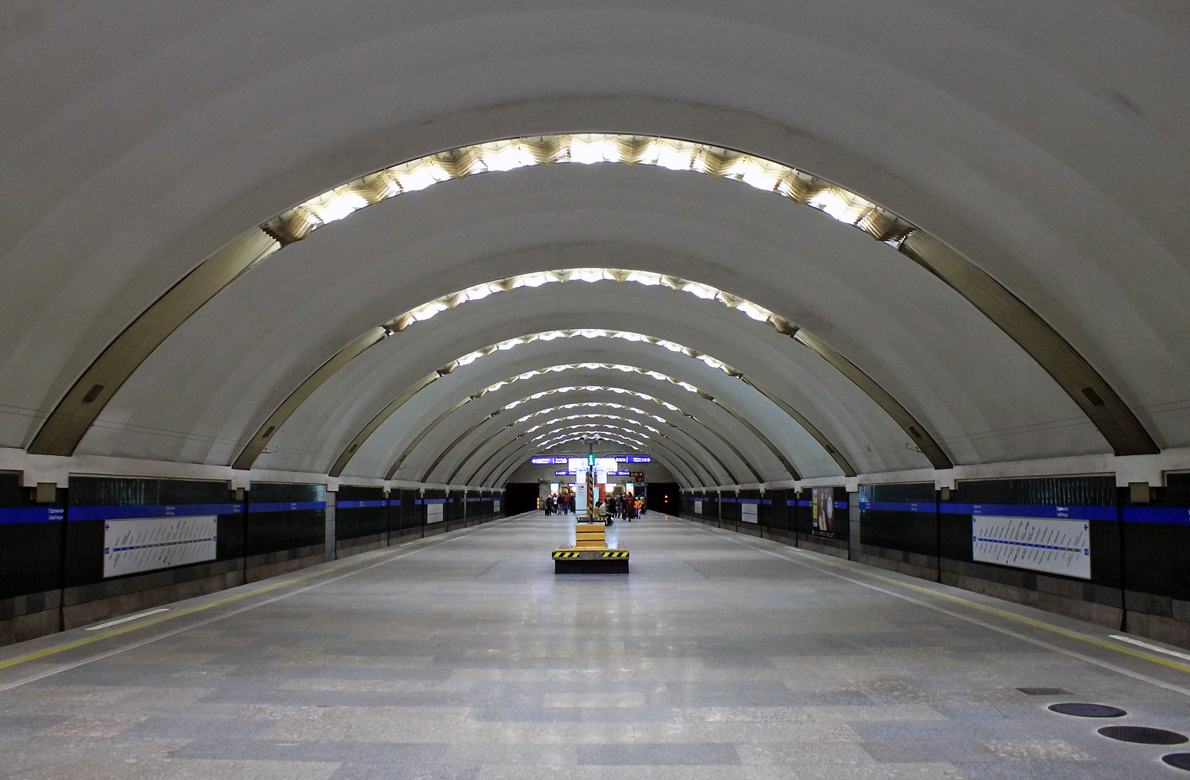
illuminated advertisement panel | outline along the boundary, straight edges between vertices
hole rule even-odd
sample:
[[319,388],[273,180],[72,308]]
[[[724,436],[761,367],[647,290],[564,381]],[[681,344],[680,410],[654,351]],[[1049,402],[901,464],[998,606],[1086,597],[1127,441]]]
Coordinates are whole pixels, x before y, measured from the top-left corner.
[[835,536],[835,513],[834,488],[830,487],[823,488],[812,488],[811,514],[812,518],[812,529],[817,534]]

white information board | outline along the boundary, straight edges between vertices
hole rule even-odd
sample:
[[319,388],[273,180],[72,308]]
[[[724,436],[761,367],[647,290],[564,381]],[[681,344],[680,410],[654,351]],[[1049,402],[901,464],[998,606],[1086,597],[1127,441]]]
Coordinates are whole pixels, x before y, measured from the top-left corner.
[[741,506],[741,518],[742,522],[755,524],[758,523],[758,504],[744,503]]
[[588,494],[586,481],[576,484],[575,503],[575,510],[577,515],[582,515],[586,513],[587,509],[587,500]]
[[703,514],[703,501],[700,499],[695,499],[693,502],[693,512],[700,515]]
[[443,521],[443,510],[444,504],[438,503],[431,504],[427,504],[427,524],[437,523]]
[[495,499],[493,502],[493,513],[500,513],[501,509],[501,503],[500,499]]
[[1091,579],[1089,523],[1079,520],[975,515],[972,520],[973,558],[978,561],[1086,579]]
[[212,515],[156,518],[105,520],[103,572],[105,578],[213,560],[217,558],[217,516]]

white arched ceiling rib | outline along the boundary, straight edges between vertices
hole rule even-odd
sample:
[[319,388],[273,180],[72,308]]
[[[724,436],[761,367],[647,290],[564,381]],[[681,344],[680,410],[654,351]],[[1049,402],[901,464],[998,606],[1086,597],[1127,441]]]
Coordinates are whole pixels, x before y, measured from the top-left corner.
[[[693,479],[682,470],[675,467],[673,453],[664,453],[627,438],[609,436],[601,440],[598,444],[620,444],[633,451],[647,453],[669,470],[680,485],[689,488],[703,486],[702,482]],[[493,486],[506,483],[521,465],[530,457],[531,453],[523,449],[491,469],[490,482]],[[563,436],[551,443],[549,449],[542,452],[554,452],[559,448],[572,443],[589,441],[584,437]],[[597,458],[612,454],[595,452]]]
[[[539,446],[531,443],[524,443],[512,453],[502,457],[499,452],[493,453],[480,464],[473,479],[491,463],[491,466],[477,484],[499,484],[521,464],[531,451],[536,450],[544,452],[571,442],[581,441],[589,443],[592,438],[622,444],[642,452],[651,452],[661,460],[675,474],[692,485],[700,484],[691,465],[675,452],[658,446],[654,443],[647,443],[622,432],[609,430],[587,435],[577,435],[561,433]],[[681,463],[683,468],[675,468],[674,460]]]
[[[394,463],[389,472],[393,474],[402,467],[406,460],[421,441],[425,439],[431,431],[453,414],[472,402],[484,397],[489,391],[485,390],[469,396],[445,411],[436,418],[413,439]],[[523,403],[537,399],[532,397],[525,397],[498,409],[480,419],[460,434],[444,449],[438,455],[427,470],[427,477],[447,457],[454,447],[486,422]],[[635,393],[640,398],[657,403],[670,410],[678,413],[704,427],[728,446],[754,475],[760,480],[756,469],[733,444],[720,434],[697,418],[666,402],[661,401],[647,394]],[[780,450],[761,432],[753,426],[748,426],[745,420],[744,424],[776,458],[781,459]],[[732,473],[714,452],[709,453],[716,459],[727,473]],[[516,420],[504,426],[503,430],[513,427],[522,420]],[[535,395],[538,398],[560,391],[555,390]],[[679,426],[657,417],[673,428],[681,430]],[[451,482],[459,470],[457,467],[446,482]],[[608,406],[607,402],[598,404],[592,403],[588,406]],[[574,392],[580,388],[566,388],[566,392]],[[619,390],[626,393],[631,391]]]
[[[744,374],[718,359],[674,342],[628,331],[617,331],[601,329],[578,329],[540,332],[506,340],[466,354],[416,381],[376,415],[354,438],[337,460],[329,473],[332,477],[340,475],[354,454],[380,425],[407,401],[438,378],[488,355],[538,341],[549,341],[562,338],[615,339],[660,346],[669,351],[685,355],[736,378],[746,379]],[[845,458],[810,421],[754,380],[749,380],[747,384],[772,401],[812,436],[837,463],[847,476],[854,476],[856,472]],[[793,479],[801,478],[796,469],[780,450],[773,447],[773,453]],[[764,442],[768,441],[749,421],[729,408],[716,402]],[[390,479],[421,438],[417,438],[387,472],[386,479]]]
[[[630,412],[650,418],[659,423],[684,433],[701,448],[722,465],[724,465],[712,449],[708,448],[696,438],[666,418],[629,405],[606,401],[585,401],[543,408],[514,420],[496,433],[499,434],[517,425],[532,421],[541,416],[561,411],[574,411],[601,408]],[[422,481],[428,481],[429,477],[457,444],[488,421],[510,408],[506,406],[483,418],[467,429],[442,450],[427,469]],[[461,462],[446,479],[446,483],[450,484],[462,466]],[[685,417],[693,418],[669,404],[664,404]],[[513,403],[518,405],[526,399]],[[660,402],[648,396],[649,400]],[[745,462],[751,470],[751,464]]]
[[[689,463],[677,453],[666,448],[655,447],[635,439],[629,434],[613,432],[606,432],[596,436],[596,445],[607,442],[622,444],[638,451],[650,454],[671,471],[680,482],[692,486],[708,484],[697,479]],[[489,475],[492,484],[504,484],[534,451],[550,454],[569,443],[578,442],[590,443],[592,436],[585,434],[576,437],[570,434],[561,434],[546,442],[545,448],[527,444],[513,452],[506,458],[499,461]],[[675,468],[675,461],[681,464],[682,468]]]
[[1159,450],[1148,433],[1112,387],[1058,332],[1020,299],[976,265],[932,235],[891,212],[834,183],[774,161],[721,147],[675,139],[622,134],[588,133],[508,139],[458,148],[392,166],[320,194],[236,238],[180,280],[134,321],[101,353],[59,402],[27,448],[34,454],[70,455],[110,398],[154,349],[189,316],[251,266],[324,225],[344,218],[362,208],[445,181],[483,173],[562,163],[618,163],[660,167],[737,181],[819,210],[890,245],[946,283],[1003,330],[1052,376],[1098,428],[1118,455],[1151,454]]
[[[445,411],[436,418],[417,435],[411,441],[390,468],[388,474],[395,474],[402,466],[418,445],[443,421],[469,403],[483,397],[484,393],[469,396]],[[428,481],[430,475],[453,448],[456,444],[484,423],[512,407],[506,406],[483,418],[458,437],[436,457],[426,471],[421,481]],[[590,407],[598,406],[630,409],[640,414],[645,415],[681,431],[680,427],[659,416],[647,413],[642,410],[619,404],[603,402],[585,404]],[[755,469],[729,441],[728,445],[754,474],[758,474]],[[763,443],[767,444],[776,456],[780,459],[780,451],[766,439],[761,437]],[[524,421],[524,417],[510,423],[496,433],[504,431]],[[708,449],[708,453],[722,464],[722,462],[714,452]],[[458,472],[457,468],[447,480],[448,484]],[[518,405],[529,399],[521,399],[514,403]],[[571,404],[569,407],[576,407],[584,404]],[[683,415],[697,422],[691,415]],[[559,408],[554,406],[546,412]],[[724,470],[731,473],[724,464]]]
[[[822,357],[872,398],[910,437],[935,468],[950,468],[953,464],[926,428],[867,374],[819,339],[804,331],[792,322],[760,305],[713,286],[675,276],[637,270],[612,268],[571,268],[521,274],[483,283],[451,293],[420,305],[371,329],[344,347],[299,385],[264,421],[233,462],[234,469],[250,469],[271,438],[310,396],[348,363],[368,348],[416,323],[425,321],[468,302],[486,299],[492,295],[526,287],[534,288],[549,284],[576,281],[591,283],[605,281],[664,287],[720,303],[793,338]],[[855,472],[849,464],[835,458],[846,475],[853,476]],[[833,457],[838,454],[830,443],[821,438],[821,443]],[[787,407],[785,413],[801,417]]]
[[[682,464],[683,469],[674,472],[686,474],[693,484],[702,483],[693,465],[666,443],[645,440],[647,436],[640,437],[637,432],[607,427],[597,430],[598,426],[587,426],[587,433],[578,436],[560,431],[540,442],[528,442],[519,437],[499,447],[482,460],[468,480],[468,484],[483,484],[489,481],[493,475],[500,474],[509,463],[513,463],[518,456],[530,450],[546,451],[566,441],[589,439],[593,436],[636,446],[645,451],[664,452],[670,461],[675,461]],[[713,480],[713,475],[703,463],[694,459],[696,464]],[[476,481],[478,476],[490,465],[485,474]]]
[[[484,390],[484,393],[493,392],[516,382],[550,374],[574,370],[610,370],[637,375],[659,381],[666,382],[698,396],[716,405],[735,419],[740,420],[741,416],[710,394],[691,384],[656,371],[623,364],[599,363],[578,363],[557,365],[525,372],[512,378],[495,383]],[[712,434],[726,446],[755,474],[756,470],[742,453],[724,436],[714,427],[695,416],[688,415],[697,423]],[[447,482],[452,482],[457,473],[489,443],[504,430],[512,426],[506,426],[482,440],[464,457]],[[713,456],[727,474],[731,474],[730,470],[712,450]],[[468,484],[476,475],[478,468],[467,481]]]
[[[582,386],[565,386],[541,391],[511,402],[475,422],[456,437],[437,457],[435,465],[449,455],[450,452],[464,440],[490,420],[501,414],[530,402],[559,395],[577,392],[588,394],[606,392],[615,393],[655,403],[670,411],[688,416],[679,407],[648,394],[623,388],[606,385],[586,385]],[[466,461],[459,464],[446,479],[447,484],[451,484]],[[511,427],[515,422],[504,427]],[[468,402],[474,399],[470,396]]]
[[[535,394],[515,403],[519,405],[526,400],[543,397],[555,392],[566,392],[577,389],[589,392],[604,390],[620,393],[630,393],[636,397],[651,401],[669,410],[674,411],[695,422],[712,434],[732,450],[752,473],[756,473],[755,469],[742,453],[721,434],[698,418],[673,405],[649,395],[616,387],[596,386],[585,386],[580,388],[562,388]],[[508,424],[482,439],[462,458],[447,479],[447,483],[451,483],[466,464],[485,446],[502,433],[515,426],[515,422]],[[439,457],[440,461],[456,446],[481,427],[485,423],[496,416],[492,415],[482,419],[477,423],[467,429],[448,445]],[[731,471],[713,449],[705,448],[726,474],[731,475]],[[679,430],[683,430],[672,423],[666,423]]]
[[[714,401],[712,397],[693,385],[658,372],[624,364],[600,363],[578,363],[557,365],[528,371],[495,383],[481,391],[479,395],[497,391],[516,382],[560,372],[575,370],[610,370],[635,374],[659,381],[665,381],[686,391]],[[413,394],[410,390],[423,388],[422,379],[399,397],[381,413],[386,417],[400,404]],[[344,465],[359,446],[353,443],[340,458]],[[369,436],[375,427],[366,428],[356,438]],[[338,476],[342,469],[338,462],[331,472],[331,476]],[[464,462],[475,454],[478,449],[468,455]],[[433,374],[431,381],[438,378],[439,374]]]
[[[675,452],[639,440],[630,435],[622,432],[607,430],[607,431],[578,435],[561,433],[540,446],[531,443],[525,444],[504,458],[499,458],[497,453],[490,456],[480,468],[490,462],[495,461],[493,466],[479,483],[489,482],[493,485],[502,484],[520,466],[533,450],[545,452],[568,443],[580,441],[589,442],[594,434],[596,439],[623,444],[643,452],[649,452],[656,457],[680,479],[693,486],[701,483],[696,478],[692,480],[690,475],[694,473],[689,463]],[[674,459],[683,464],[685,471],[674,467]]]
[[[544,437],[532,437],[527,431],[515,434],[510,440],[497,446],[482,459],[467,481],[468,485],[482,469],[483,465],[510,447],[527,444],[543,448],[541,442]],[[714,471],[691,450],[672,437],[662,434],[653,438],[655,446],[663,446],[670,450],[677,449],[685,453],[712,482],[716,479]],[[480,452],[502,434],[509,433],[512,426],[505,426],[480,441],[457,466],[453,473],[456,474]],[[703,450],[709,453],[713,461],[717,463],[734,483],[738,482],[730,470],[712,449],[704,445],[686,432],[683,432]],[[673,456],[678,458],[694,473],[694,469],[687,460],[675,452]],[[651,438],[646,434],[641,434],[643,438]]]
[[[676,439],[645,423],[626,416],[606,414],[576,414],[558,417],[534,426],[517,434],[494,451],[498,452],[507,447],[522,441],[538,446],[561,425],[569,423],[571,428],[596,426],[615,425],[614,421],[634,425],[648,432],[630,431],[641,437],[657,443],[657,446],[670,446],[684,453],[714,480],[714,473],[696,453]],[[682,431],[700,450],[706,452],[721,467],[732,483],[739,483],[738,479],[712,450],[687,432]],[[512,426],[507,426],[486,439],[476,449],[480,448],[502,434],[509,433]],[[758,481],[762,479],[749,463],[745,460],[746,465]],[[532,435],[544,430],[544,434]],[[585,420],[576,424],[574,420]],[[433,467],[426,474],[433,473]],[[682,430],[668,423],[677,430]],[[428,481],[428,476],[422,480]]]

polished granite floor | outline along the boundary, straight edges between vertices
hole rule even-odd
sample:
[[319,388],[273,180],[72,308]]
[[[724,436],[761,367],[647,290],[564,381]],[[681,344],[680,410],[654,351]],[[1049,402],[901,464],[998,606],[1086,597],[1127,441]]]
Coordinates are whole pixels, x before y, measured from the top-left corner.
[[[901,576],[650,513],[613,529],[633,554],[628,576],[554,576],[549,550],[572,535],[572,518],[532,515],[348,559],[275,580],[175,605],[167,612],[95,632],[75,631],[0,650],[0,711],[0,776],[7,778],[233,778],[566,779],[969,778],[1173,778],[1190,775],[1161,763],[1160,756],[1183,749],[1115,742],[1095,733],[1102,725],[1142,725],[1190,732],[1190,663],[1110,639],[1112,632]],[[1054,714],[1046,706],[1067,700],[1120,706],[1130,714],[1110,722]],[[1025,695],[1028,688],[1062,688],[1070,694]]]

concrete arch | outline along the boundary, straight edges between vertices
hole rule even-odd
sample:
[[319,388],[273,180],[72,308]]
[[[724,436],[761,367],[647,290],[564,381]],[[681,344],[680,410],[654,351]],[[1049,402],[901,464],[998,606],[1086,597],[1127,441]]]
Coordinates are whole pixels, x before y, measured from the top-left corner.
[[[652,449],[633,443],[628,439],[617,440],[610,437],[604,441],[612,444],[619,443],[628,449],[643,453],[647,452],[668,470],[679,484],[687,489],[693,489],[698,486],[698,482],[690,482],[690,478],[675,466],[672,453],[660,453]],[[499,471],[498,476],[493,480],[493,484],[499,484],[508,480],[525,461],[525,457],[512,460],[504,469],[498,469],[493,472]],[[551,445],[551,451],[568,444],[585,440],[581,438],[568,438]]]
[[[714,471],[692,451],[669,437],[663,436],[644,440],[633,438],[634,442],[646,448],[659,447],[665,450],[671,459],[675,459],[682,464],[693,484],[701,484],[704,480],[698,476],[698,470],[705,474],[707,479],[714,481]],[[546,440],[532,441],[526,434],[519,434],[495,448],[480,460],[468,480],[473,482],[484,470],[485,465],[492,463],[500,464],[504,462],[502,458],[522,448],[536,448],[544,451],[553,445]],[[603,434],[629,436],[627,432],[590,423],[586,430],[600,429]],[[481,484],[490,474],[479,480]]]
[[[788,319],[753,302],[716,287],[676,276],[624,268],[570,268],[520,274],[491,281],[453,292],[422,304],[367,331],[342,348],[292,391],[258,428],[233,461],[233,468],[250,469],[269,440],[298,407],[334,375],[365,350],[386,338],[404,332],[411,326],[469,302],[516,289],[557,283],[610,281],[668,288],[720,303],[799,341],[837,369],[879,405],[920,447],[935,468],[949,468],[953,463],[921,422],[873,379],[835,350]],[[845,474],[854,475],[854,470],[844,459],[836,458]],[[836,453],[833,446],[824,440],[823,444],[832,455]],[[800,416],[790,408],[787,413]]]
[[[759,474],[756,469],[740,451],[727,438],[698,418],[673,405],[649,395],[620,389],[622,393],[640,397],[679,414],[701,426],[714,435],[738,457],[759,481]],[[440,452],[426,472],[427,476],[464,439],[489,421],[508,410],[536,398],[523,397],[481,418],[461,433]],[[484,396],[486,391],[468,397],[440,415],[416,436],[389,470],[390,474],[395,473],[413,449],[436,426],[468,404]],[[777,458],[781,457],[780,452],[774,443],[759,430],[747,423],[746,419],[737,415],[728,407],[713,401],[735,417]],[[712,449],[707,451],[719,463],[727,474],[732,473]],[[450,484],[465,460],[451,474],[446,481]],[[502,431],[522,421],[516,420],[507,424]],[[679,425],[666,421],[667,425],[682,430]],[[607,405],[615,402],[605,402],[597,405]]]
[[[453,149],[386,168],[318,195],[238,237],[174,285],[102,352],[59,402],[28,447],[29,453],[70,455],[115,392],[170,333],[241,274],[285,246],[300,240],[312,231],[369,206],[442,182],[487,173],[563,163],[620,163],[688,171],[739,182],[815,209],[896,248],[901,254],[930,271],[995,323],[1048,372],[1093,422],[1118,454],[1151,454],[1159,451],[1152,438],[1112,387],[1051,325],[999,282],[941,240],[894,213],[837,184],[773,160],[727,148],[680,139],[609,133],[586,133],[514,138]],[[351,349],[361,349],[363,342],[378,335],[373,333],[356,340]],[[852,380],[860,380],[858,369],[852,363]],[[911,425],[921,440],[925,433]]]
[[[705,461],[695,450],[651,425],[626,414],[577,414],[557,417],[541,424],[517,433],[495,451],[499,452],[507,446],[519,441],[537,446],[543,446],[542,441],[560,427],[598,427],[602,430],[616,430],[605,426],[614,426],[621,422],[643,429],[648,433],[635,431],[641,438],[657,441],[663,440],[682,453],[709,475],[714,474]],[[719,465],[732,482],[740,481],[713,450],[686,432],[681,431],[697,449]],[[511,428],[504,428],[486,439],[485,444],[503,434],[513,434]],[[759,472],[752,471],[753,475],[759,480]]]
[[[743,417],[719,399],[698,387],[660,372],[622,364],[589,363],[585,364],[564,364],[536,369],[498,382],[486,389],[484,394],[498,391],[519,381],[545,375],[584,370],[604,370],[647,378],[684,391],[712,404],[738,421]],[[754,476],[758,470],[739,449],[713,425],[693,414],[682,414],[710,433],[739,459]],[[452,482],[461,469],[501,432],[512,426],[505,426],[480,441],[464,456],[447,481]],[[732,470],[711,450],[712,456],[721,467],[724,474],[731,478]],[[396,470],[389,468],[390,477]]]
[[[608,338],[640,343],[656,344],[672,352],[684,354],[734,377],[746,379],[743,373],[718,359],[669,341],[627,331],[615,331],[595,329],[580,329],[571,331],[553,331],[531,334],[484,347],[453,360],[434,372],[426,375],[408,387],[371,419],[340,455],[330,472],[331,476],[339,476],[354,454],[385,421],[411,398],[442,376],[450,374],[460,366],[467,365],[488,355],[540,340],[548,341],[560,338]],[[751,380],[748,384],[775,404],[807,431],[843,469],[845,474],[854,475],[855,471],[841,454],[810,421],[758,382]],[[773,447],[775,455],[794,479],[799,478],[797,470],[780,451]],[[391,478],[420,439],[412,443],[388,471],[386,478]],[[741,423],[747,426],[763,441],[769,441],[742,416],[730,411]]]
[[[585,401],[542,409],[509,423],[494,434],[493,437],[537,416],[572,409],[609,408],[615,410],[625,410],[649,417],[661,424],[686,433],[680,426],[659,415],[653,415],[639,408],[608,401],[599,402]],[[428,477],[457,444],[469,435],[477,430],[486,422],[493,419],[496,415],[490,415],[467,429],[438,454],[427,470],[425,481]],[[707,454],[716,461],[730,474],[726,466],[713,450],[703,446]],[[460,463],[446,480],[449,485],[464,463]],[[678,412],[685,417],[696,420],[693,416],[682,412],[675,407],[674,411]],[[698,440],[691,436],[692,440],[701,444]],[[742,453],[735,452],[743,459]],[[654,399],[657,404],[662,403]],[[749,463],[749,470],[753,470]]]
[[[692,478],[694,471],[691,465],[678,453],[656,442],[650,444],[610,430],[599,433],[605,440],[639,448],[643,452],[651,452],[669,468],[672,473],[693,485],[698,484],[698,480]],[[502,484],[507,478],[528,456],[528,452],[536,447],[531,443],[523,443],[519,448],[501,458],[494,454],[482,464],[480,470],[490,462],[495,461],[494,465],[480,480],[480,484],[490,482],[493,486]],[[545,449],[552,449],[569,442],[585,440],[584,436],[568,437],[564,434],[552,440]],[[675,463],[682,463],[682,468],[675,468]]]

